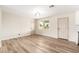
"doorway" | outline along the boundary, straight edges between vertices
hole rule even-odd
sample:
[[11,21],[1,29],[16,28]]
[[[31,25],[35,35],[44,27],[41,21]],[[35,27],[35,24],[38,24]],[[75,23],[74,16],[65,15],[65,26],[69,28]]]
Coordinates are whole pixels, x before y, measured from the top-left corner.
[[67,39],[68,41],[69,37],[69,18],[67,17],[62,17],[57,19],[58,23],[57,21],[58,25],[57,29],[58,31],[58,38],[61,39]]

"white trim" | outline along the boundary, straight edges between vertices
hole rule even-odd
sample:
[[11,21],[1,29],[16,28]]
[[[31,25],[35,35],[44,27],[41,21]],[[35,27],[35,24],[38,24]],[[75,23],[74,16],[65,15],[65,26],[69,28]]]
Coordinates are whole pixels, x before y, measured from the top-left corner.
[[4,36],[0,39],[2,40],[6,40],[19,37],[26,36],[28,36],[32,34],[30,33],[24,33],[20,34],[17,34],[8,36]]

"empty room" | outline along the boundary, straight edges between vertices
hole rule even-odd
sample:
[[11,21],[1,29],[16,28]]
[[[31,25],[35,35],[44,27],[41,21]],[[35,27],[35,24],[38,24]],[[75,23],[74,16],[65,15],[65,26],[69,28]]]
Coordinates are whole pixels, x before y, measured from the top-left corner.
[[0,52],[3,53],[78,53],[79,51],[79,5],[0,5]]

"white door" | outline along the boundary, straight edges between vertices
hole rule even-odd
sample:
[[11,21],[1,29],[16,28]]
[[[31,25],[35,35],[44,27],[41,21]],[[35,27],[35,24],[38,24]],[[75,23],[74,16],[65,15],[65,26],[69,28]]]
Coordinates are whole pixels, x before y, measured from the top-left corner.
[[67,39],[68,39],[69,33],[69,18],[68,17],[64,17],[62,18],[58,18],[58,38]]

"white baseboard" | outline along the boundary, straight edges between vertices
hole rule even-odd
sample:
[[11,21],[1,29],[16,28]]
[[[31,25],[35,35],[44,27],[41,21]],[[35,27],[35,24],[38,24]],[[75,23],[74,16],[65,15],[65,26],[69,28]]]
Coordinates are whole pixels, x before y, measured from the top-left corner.
[[4,37],[0,38],[0,40],[6,40],[19,37],[26,36],[28,36],[32,34],[30,33],[20,33],[22,34],[17,34],[6,36],[2,36]]
[[[36,33],[39,35],[47,36],[52,38],[56,38],[57,39],[59,37],[48,35]],[[73,42],[77,45],[78,45],[78,41],[69,40],[69,39],[67,40]]]
[[46,36],[54,38],[58,38],[59,37],[55,36],[43,34],[36,33],[36,34]]

